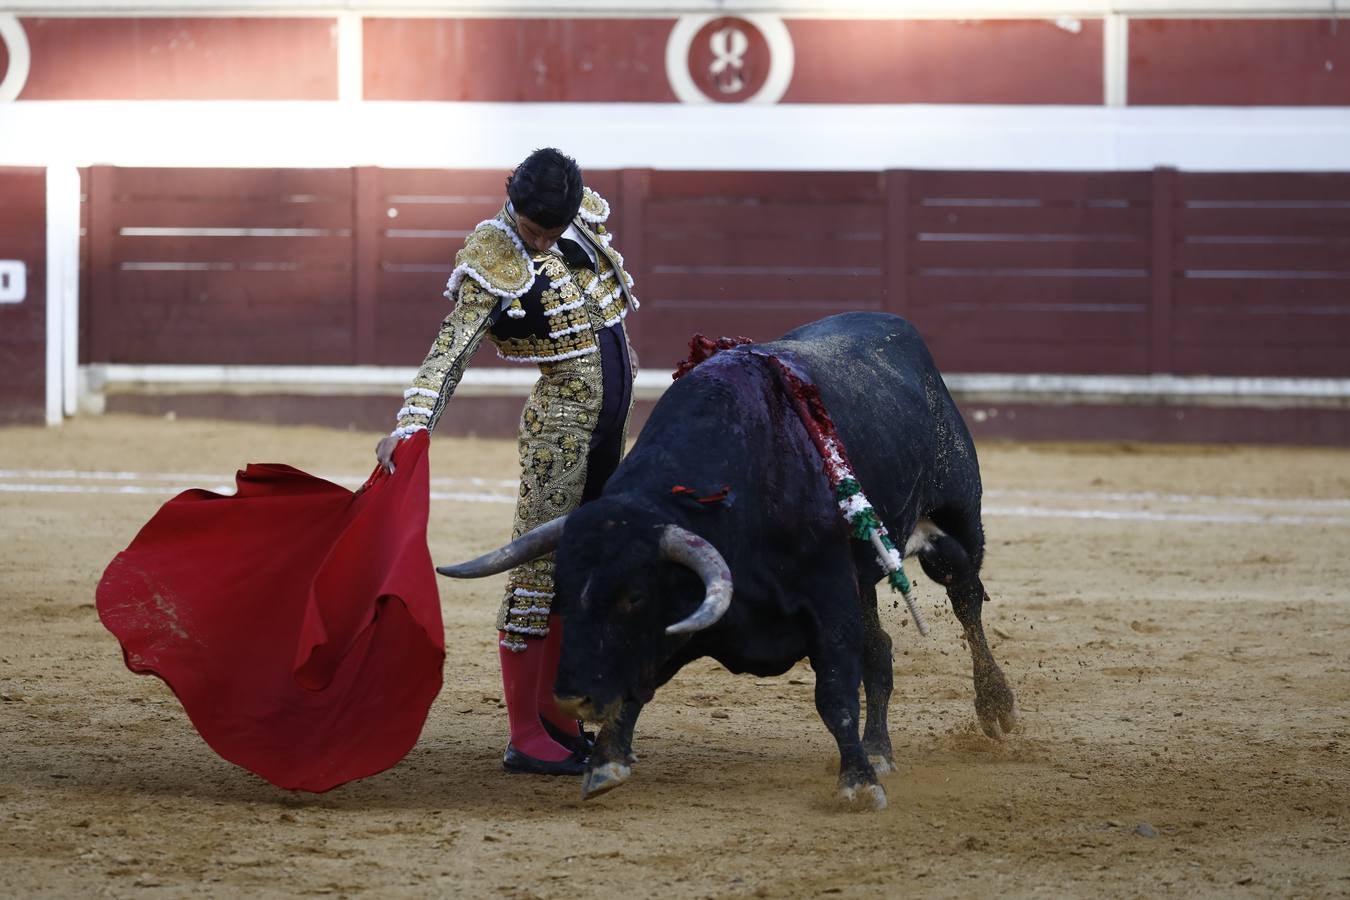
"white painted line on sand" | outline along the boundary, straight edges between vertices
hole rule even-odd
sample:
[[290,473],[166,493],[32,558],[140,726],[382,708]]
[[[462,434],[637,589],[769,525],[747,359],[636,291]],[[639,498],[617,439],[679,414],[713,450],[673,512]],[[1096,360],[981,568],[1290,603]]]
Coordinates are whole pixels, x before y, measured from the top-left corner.
[[[223,485],[187,488],[179,488],[166,485],[73,485],[6,483],[0,482],[0,493],[142,495],[169,497],[185,490],[197,489],[232,497],[234,490],[234,485]],[[517,497],[500,494],[445,491],[432,491],[429,496],[431,500],[470,503],[489,503],[514,504]]]
[[985,506],[983,515],[1036,518],[1060,518],[1129,521],[1175,522],[1218,524],[1296,525],[1350,526],[1350,517],[1203,513],[1176,513],[1142,510],[1069,509],[1028,506]]
[[[985,515],[1094,520],[1174,522],[1221,524],[1350,526],[1350,517],[1300,513],[1350,508],[1350,498],[1281,498],[1133,491],[1083,491],[992,489],[985,491],[985,498],[1063,501],[1076,501],[1092,504],[1091,508],[1069,508],[1034,505],[985,505]],[[48,469],[0,469],[0,493],[168,495],[195,488],[226,495],[233,494],[234,483],[211,484],[222,476],[202,473],[156,473],[102,470]],[[430,499],[442,502],[514,504],[516,495],[481,491],[432,490]],[[516,480],[469,477],[442,477],[430,479],[434,487],[517,488]],[[1196,512],[1108,508],[1112,504],[1147,504],[1152,503],[1219,506],[1220,510]],[[1299,512],[1255,513],[1221,511],[1224,506],[1272,508]],[[365,482],[364,475],[327,476],[327,480],[354,487]],[[88,484],[92,481],[117,482],[113,484]],[[52,484],[61,481],[72,481],[76,484]]]
[[1159,502],[1185,504],[1206,503],[1262,507],[1267,506],[1306,509],[1313,508],[1350,509],[1350,498],[1323,499],[1307,498],[1278,498],[1151,492],[1080,491],[989,489],[984,491],[984,498],[1018,498],[1027,499],[1046,498],[1060,500],[1084,500],[1096,502]]
[[[166,482],[181,483],[194,486],[221,478],[221,473],[148,473],[100,470],[90,470],[0,469],[0,479],[75,480]],[[432,485],[469,485],[483,487],[498,487],[517,488],[518,480],[488,479],[473,477],[434,477],[429,480]],[[317,477],[339,484],[362,485],[368,476],[362,475],[346,475],[332,476],[318,475]]]

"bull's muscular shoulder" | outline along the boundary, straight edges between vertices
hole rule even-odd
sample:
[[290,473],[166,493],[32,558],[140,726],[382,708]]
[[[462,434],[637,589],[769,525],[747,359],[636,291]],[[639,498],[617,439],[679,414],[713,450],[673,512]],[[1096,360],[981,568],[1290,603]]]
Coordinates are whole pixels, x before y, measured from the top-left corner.
[[582,200],[578,215],[583,221],[592,226],[605,222],[608,218],[610,213],[610,207],[607,201],[600,195],[589,187],[584,187]]
[[467,237],[464,246],[456,255],[456,266],[447,285],[447,296],[454,296],[463,278],[470,278],[491,294],[505,298],[521,297],[533,284],[535,275],[531,259],[513,228],[500,217],[481,222]]

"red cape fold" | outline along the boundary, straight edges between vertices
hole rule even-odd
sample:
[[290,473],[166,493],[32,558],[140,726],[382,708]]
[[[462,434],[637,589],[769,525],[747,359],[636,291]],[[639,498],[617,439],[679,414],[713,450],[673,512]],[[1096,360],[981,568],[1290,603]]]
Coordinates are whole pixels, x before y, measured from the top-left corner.
[[220,755],[283,788],[320,792],[394,766],[414,746],[442,681],[444,638],[434,571],[426,540],[429,505],[428,436],[422,431],[398,445],[393,476],[378,468],[357,493],[283,464],[251,464],[237,475],[235,496],[190,489],[166,503],[107,568],[97,588],[96,603],[101,622],[120,640],[129,670],[158,676],[170,686],[203,739]]

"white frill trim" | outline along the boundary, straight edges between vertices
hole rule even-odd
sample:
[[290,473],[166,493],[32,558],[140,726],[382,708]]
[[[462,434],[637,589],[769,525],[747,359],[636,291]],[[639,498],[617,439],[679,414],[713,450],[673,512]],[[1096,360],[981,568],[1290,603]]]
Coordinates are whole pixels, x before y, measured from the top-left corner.
[[403,394],[404,400],[414,397],[424,397],[435,400],[439,399],[439,394],[435,391],[424,388],[415,387],[407,389]]
[[508,607],[508,613],[519,616],[541,614],[548,614],[552,611],[548,607],[531,606],[527,607]]
[[587,330],[591,327],[589,322],[569,327],[558,331],[553,331],[549,333],[549,338],[556,339],[565,336],[569,334],[576,333]]
[[413,425],[400,426],[392,431],[390,435],[400,439],[404,439],[417,432],[428,430],[426,424],[415,424]]
[[546,356],[508,356],[498,351],[498,357],[509,362],[520,363],[530,363],[555,362],[596,353],[600,348],[593,346],[570,352]]
[[429,418],[433,411],[431,408],[418,406],[405,406],[399,410],[396,416],[396,420],[402,419],[405,416],[419,416]]
[[618,315],[604,321],[602,327],[608,327],[618,323],[624,319],[628,312],[628,307],[624,306],[621,309]]
[[[507,623],[503,630],[511,633],[542,637],[547,636],[548,632],[546,628],[539,628],[516,625],[512,623]],[[514,649],[503,641],[501,642],[510,649]]]
[[509,318],[518,319],[526,317],[526,312],[523,308],[515,307],[510,307],[506,310],[506,314]]
[[599,301],[599,307],[602,308],[609,306],[612,302],[622,296],[622,288],[616,287]]
[[555,596],[553,592],[536,591],[525,588],[515,588],[512,592],[513,596],[519,597],[532,598],[552,599]]
[[575,309],[581,308],[584,304],[584,296],[574,302],[569,304],[564,304],[550,309],[544,310],[544,316],[550,318]]
[[[452,272],[443,295],[452,300],[465,275],[470,276],[485,290],[494,295],[504,298],[515,299],[524,295],[533,284],[533,278],[517,291],[505,291],[490,284],[485,277],[466,263],[456,267]],[[476,228],[486,226],[494,227],[506,234],[510,239],[523,260],[527,270],[533,272],[532,262],[519,238],[511,228],[497,219],[489,219],[479,223]]]
[[590,224],[599,224],[605,222],[609,216],[611,211],[609,204],[600,194],[589,188],[584,188],[585,192],[595,199],[602,208],[602,212],[598,213],[592,213],[586,209],[584,204],[578,209],[578,216],[584,221]]

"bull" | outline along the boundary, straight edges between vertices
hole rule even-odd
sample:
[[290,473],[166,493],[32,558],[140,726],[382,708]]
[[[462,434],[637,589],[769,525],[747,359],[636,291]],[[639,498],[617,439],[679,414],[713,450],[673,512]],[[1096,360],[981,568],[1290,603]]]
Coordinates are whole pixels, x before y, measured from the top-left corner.
[[[984,733],[995,739],[1016,728],[1019,714],[1013,691],[993,657],[982,626],[981,607],[988,598],[980,576],[984,545],[979,467],[972,439],[920,335],[906,320],[886,313],[839,314],[795,329],[777,341],[726,350],[701,363],[667,390],[599,498],[471,562],[437,569],[453,577],[482,577],[556,551],[556,607],[564,623],[563,647],[554,690],[560,706],[600,726],[583,781],[583,797],[605,793],[631,777],[633,727],[655,691],[691,661],[710,656],[733,673],[781,675],[805,656],[814,670],[816,710],[840,748],[839,797],[884,808],[887,796],[876,777],[896,768],[886,717],[892,688],[892,641],[879,622],[876,586],[887,573],[874,547],[853,538],[822,470],[822,459],[767,357],[789,360],[815,384],[872,505],[890,534],[905,537],[904,555],[916,555],[925,574],[945,588],[973,658],[975,714]],[[866,720],[860,736],[859,684],[866,694]]]

